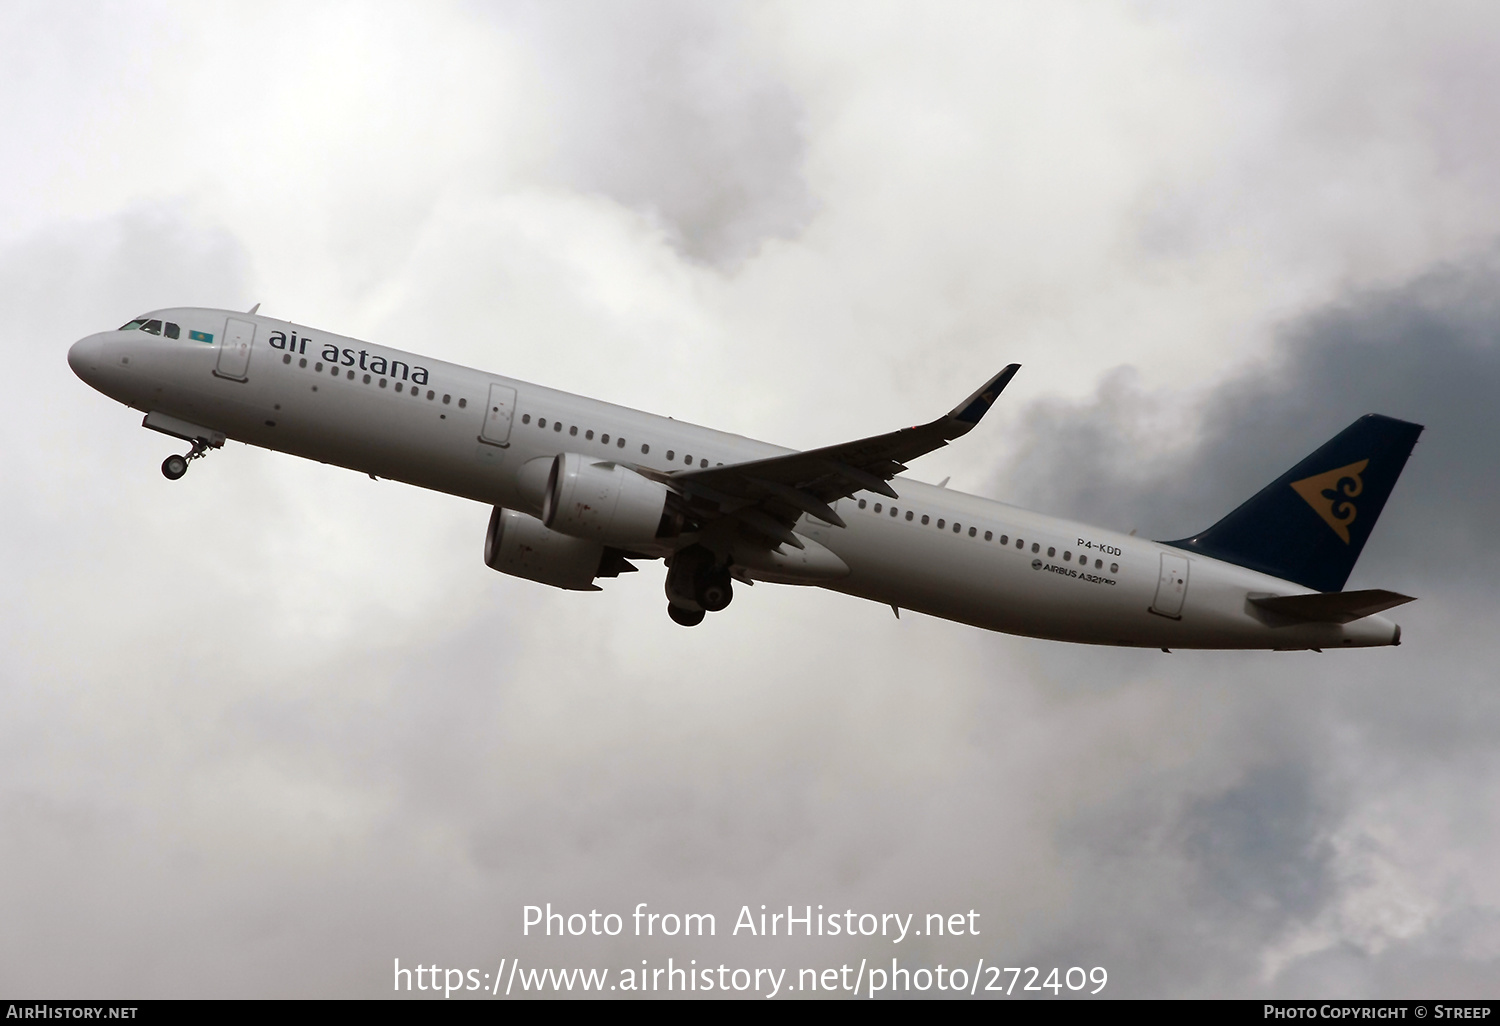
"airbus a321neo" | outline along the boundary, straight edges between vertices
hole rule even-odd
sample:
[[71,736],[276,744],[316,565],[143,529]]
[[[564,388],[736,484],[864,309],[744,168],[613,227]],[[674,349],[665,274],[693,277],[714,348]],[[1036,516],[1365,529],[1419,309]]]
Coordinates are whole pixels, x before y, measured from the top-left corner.
[[668,614],[690,627],[729,606],[736,581],[812,585],[997,631],[1077,643],[1174,648],[1299,650],[1398,645],[1401,628],[1378,614],[1411,599],[1385,590],[1341,591],[1423,427],[1373,413],[1361,418],[1213,526],[1176,541],[1152,541],[1041,514],[906,478],[907,463],[972,431],[1019,368],[1011,364],[949,413],[927,424],[810,451],[794,450],[250,313],[183,307],[152,312],[73,344],[67,358],[76,375],[104,394],[145,413],[144,426],[191,443],[189,453],[167,457],[161,472],[176,481],[197,458],[233,439],[492,505],[483,558],[495,570],[562,589],[598,590],[597,581],[637,569],[632,561],[664,559]]

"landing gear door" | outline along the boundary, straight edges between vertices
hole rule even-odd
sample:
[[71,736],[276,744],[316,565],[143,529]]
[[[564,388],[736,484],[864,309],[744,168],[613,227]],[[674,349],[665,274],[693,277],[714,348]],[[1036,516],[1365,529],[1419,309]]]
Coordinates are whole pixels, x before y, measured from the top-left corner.
[[1186,557],[1162,552],[1158,587],[1151,609],[1154,613],[1176,619],[1180,619],[1188,582],[1189,562]]
[[511,387],[492,383],[480,438],[482,442],[503,447],[508,447],[517,392]]
[[230,318],[227,322],[226,329],[220,341],[217,362],[214,372],[217,376],[239,381],[246,381],[248,366],[255,330],[253,323]]

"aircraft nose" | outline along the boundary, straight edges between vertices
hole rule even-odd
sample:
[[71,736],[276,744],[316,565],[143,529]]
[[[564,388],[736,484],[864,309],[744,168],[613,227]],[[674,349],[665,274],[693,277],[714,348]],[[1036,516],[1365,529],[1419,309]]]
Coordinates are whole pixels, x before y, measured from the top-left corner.
[[97,374],[103,345],[101,337],[96,334],[77,341],[69,349],[67,358],[69,365],[76,375],[89,384]]

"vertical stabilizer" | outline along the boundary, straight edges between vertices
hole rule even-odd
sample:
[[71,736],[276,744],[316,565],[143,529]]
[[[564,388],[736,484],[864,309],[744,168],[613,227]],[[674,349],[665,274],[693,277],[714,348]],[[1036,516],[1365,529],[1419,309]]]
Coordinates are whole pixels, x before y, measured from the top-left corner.
[[1372,413],[1361,418],[1205,532],[1166,544],[1259,571],[1323,592],[1341,591],[1419,436],[1423,426]]

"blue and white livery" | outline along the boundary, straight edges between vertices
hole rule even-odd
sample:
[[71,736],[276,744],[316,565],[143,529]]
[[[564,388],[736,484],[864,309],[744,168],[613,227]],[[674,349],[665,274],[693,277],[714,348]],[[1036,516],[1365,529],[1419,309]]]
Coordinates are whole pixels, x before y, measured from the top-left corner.
[[1363,417],[1215,525],[1175,542],[1148,541],[907,479],[907,463],[972,431],[1020,368],[1011,364],[946,416],[888,434],[801,452],[258,315],[198,307],[155,311],[73,344],[67,359],[80,378],[101,392],[144,413],[144,426],[189,442],[190,452],[167,457],[161,471],[176,481],[194,461],[231,439],[470,499],[491,507],[483,558],[495,570],[559,588],[587,591],[649,559],[665,561],[668,613],[690,627],[731,604],[736,582],[812,585],[997,631],[1069,642],[1158,648],[1317,649],[1398,645],[1401,629],[1379,613],[1411,599],[1384,590],[1341,591],[1423,428],[1377,414]]

